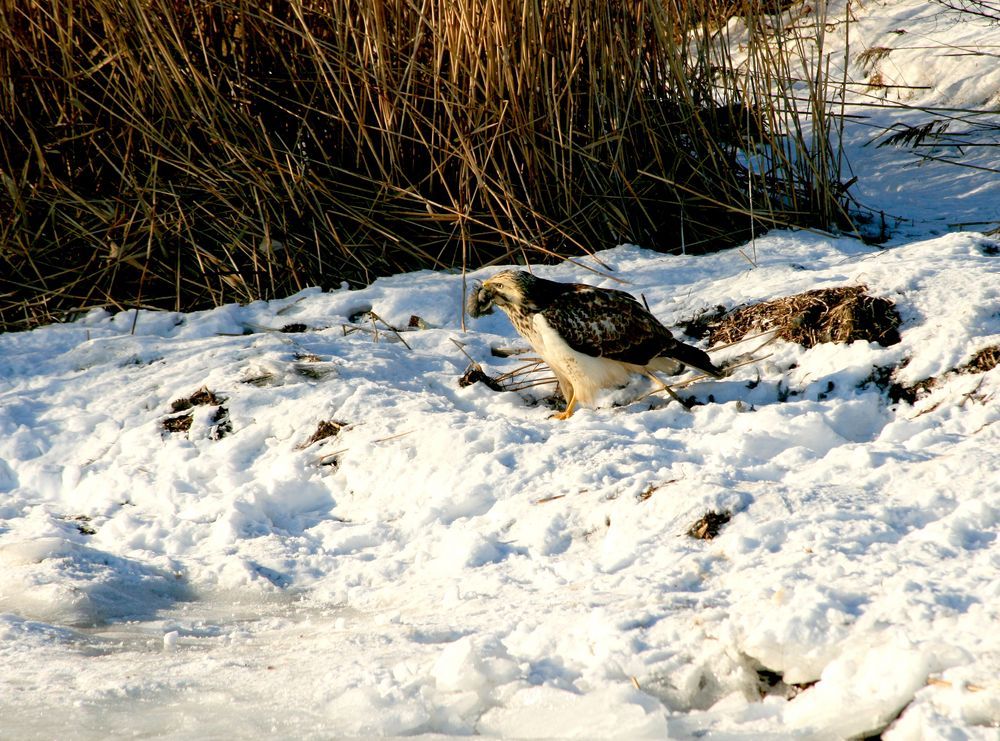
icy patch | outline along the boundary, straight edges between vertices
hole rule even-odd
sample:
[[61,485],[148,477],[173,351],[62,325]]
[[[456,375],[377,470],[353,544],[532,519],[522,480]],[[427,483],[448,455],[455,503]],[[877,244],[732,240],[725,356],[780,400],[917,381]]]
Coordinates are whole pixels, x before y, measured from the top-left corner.
[[667,734],[666,713],[663,707],[650,697],[630,688],[608,689],[583,695],[560,689],[542,686],[523,689],[514,695],[504,707],[487,711],[476,727],[481,735],[505,738],[592,738],[625,739],[666,738]]
[[93,626],[120,619],[147,617],[158,610],[191,596],[179,573],[170,573],[121,556],[117,556],[56,537],[46,537],[30,541],[10,542],[0,545],[0,611],[13,612],[21,616],[53,624],[71,626]]

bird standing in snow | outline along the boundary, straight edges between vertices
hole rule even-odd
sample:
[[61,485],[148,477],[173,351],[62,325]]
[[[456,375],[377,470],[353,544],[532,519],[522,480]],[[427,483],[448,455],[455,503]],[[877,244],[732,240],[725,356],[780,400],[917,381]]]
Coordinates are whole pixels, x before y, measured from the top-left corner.
[[642,373],[655,379],[653,372],[677,374],[687,365],[717,378],[723,375],[704,351],[676,340],[662,324],[628,293],[581,284],[553,282],[522,271],[504,270],[473,290],[468,306],[470,315],[476,317],[491,313],[493,306],[499,307],[509,318],[516,329],[554,372],[567,403],[565,411],[554,416],[564,420],[571,416],[577,403],[592,405],[599,390],[623,385],[632,373]]

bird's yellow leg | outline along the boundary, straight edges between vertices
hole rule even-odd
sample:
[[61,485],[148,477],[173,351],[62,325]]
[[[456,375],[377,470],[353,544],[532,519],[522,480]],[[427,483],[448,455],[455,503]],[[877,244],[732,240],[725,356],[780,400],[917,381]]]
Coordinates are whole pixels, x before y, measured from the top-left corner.
[[560,420],[565,420],[572,416],[576,400],[575,389],[570,395],[566,408],[563,412],[552,415],[552,418]]

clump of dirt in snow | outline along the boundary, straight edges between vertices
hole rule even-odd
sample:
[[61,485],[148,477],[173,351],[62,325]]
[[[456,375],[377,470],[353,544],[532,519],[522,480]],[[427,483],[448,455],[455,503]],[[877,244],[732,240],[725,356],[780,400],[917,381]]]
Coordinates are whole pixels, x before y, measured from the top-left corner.
[[228,409],[224,406],[220,405],[213,416],[210,436],[212,440],[220,440],[229,435],[233,430],[233,428]]
[[769,696],[778,696],[790,700],[815,685],[816,681],[801,683],[785,683],[782,673],[763,667],[756,669],[758,681],[758,694],[762,700]]
[[475,383],[482,383],[494,391],[504,391],[503,387],[499,381],[492,377],[486,374],[480,364],[473,361],[469,365],[463,374],[459,379],[458,384],[461,387],[467,387]]
[[722,527],[731,520],[732,513],[728,511],[707,511],[704,515],[691,525],[687,531],[688,536],[698,539],[710,540],[715,538],[719,533]]
[[190,396],[172,401],[170,406],[173,413],[184,412],[175,416],[164,418],[161,424],[164,431],[169,433],[188,432],[192,426],[193,414],[190,410],[196,406],[214,406],[218,407],[212,419],[212,426],[211,439],[218,440],[226,437],[233,429],[228,410],[223,404],[226,398],[210,390],[206,387],[202,387]]
[[970,361],[939,376],[933,376],[909,385],[904,385],[893,379],[895,367],[877,367],[867,382],[873,383],[887,392],[892,402],[905,401],[911,405],[928,394],[945,380],[954,376],[988,372],[1000,364],[1000,345],[985,347],[976,353]]
[[710,334],[722,321],[728,312],[726,308],[722,305],[718,305],[713,308],[703,311],[680,325],[685,335],[695,339],[702,339]]

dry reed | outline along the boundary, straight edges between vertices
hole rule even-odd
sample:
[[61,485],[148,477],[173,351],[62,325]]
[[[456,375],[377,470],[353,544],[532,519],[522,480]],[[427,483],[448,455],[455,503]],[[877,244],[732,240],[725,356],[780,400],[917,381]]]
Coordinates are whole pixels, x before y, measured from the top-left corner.
[[[810,28],[782,28],[781,2],[671,0],[263,0],[0,0],[0,330],[36,326],[95,307],[152,307],[179,310],[286,295],[307,285],[365,284],[379,275],[421,267],[462,268],[503,262],[554,260],[627,241],[666,251],[704,252],[731,245],[770,225],[821,225],[846,222],[836,146],[835,88],[820,44],[822,18]],[[736,12],[750,31],[749,63],[735,66],[725,49],[727,19]],[[804,65],[809,71],[805,105],[788,92]]]

